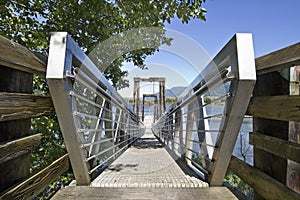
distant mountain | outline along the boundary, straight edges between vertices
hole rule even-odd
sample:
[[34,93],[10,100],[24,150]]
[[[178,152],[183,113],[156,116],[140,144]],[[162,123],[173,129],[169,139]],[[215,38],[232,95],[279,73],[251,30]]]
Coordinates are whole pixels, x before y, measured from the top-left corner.
[[176,86],[178,87],[172,87],[171,89],[167,89],[166,92],[166,97],[177,97],[181,95],[186,88],[187,87],[180,86]]

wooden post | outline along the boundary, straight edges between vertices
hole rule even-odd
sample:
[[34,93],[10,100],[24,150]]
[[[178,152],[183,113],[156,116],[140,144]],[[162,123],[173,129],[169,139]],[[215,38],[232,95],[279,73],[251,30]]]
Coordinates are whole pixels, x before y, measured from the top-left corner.
[[[0,163],[0,193],[6,189],[12,186],[18,182],[27,178],[30,174],[30,153],[21,155],[19,158],[12,159],[3,163]],[[15,69],[11,69],[4,66],[0,66],[0,92],[21,93],[27,93],[32,94],[33,84],[33,77],[32,73],[22,72]],[[24,119],[20,120],[16,120],[10,121],[0,122],[0,143],[6,142],[24,137],[30,134],[31,119]]]
[[[283,184],[286,184],[287,160],[278,156],[277,156],[254,147],[254,166]],[[281,76],[280,72],[271,72],[271,73],[259,75],[257,79],[256,85],[253,94],[254,97],[261,96],[285,95],[289,95],[289,80]],[[288,141],[288,134],[289,122],[276,120],[258,118],[254,117],[253,120],[253,128],[254,132],[256,132],[277,138],[279,138]],[[256,193],[255,195],[255,199],[263,199],[260,195]]]

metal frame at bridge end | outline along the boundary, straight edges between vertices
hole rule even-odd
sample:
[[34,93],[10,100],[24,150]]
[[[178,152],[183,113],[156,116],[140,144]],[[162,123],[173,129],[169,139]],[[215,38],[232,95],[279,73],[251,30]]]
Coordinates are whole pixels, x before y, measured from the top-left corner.
[[221,123],[221,134],[216,145],[218,148],[214,151],[213,158],[214,161],[210,167],[211,174],[207,177],[211,186],[221,185],[224,179],[239,132],[245,114],[256,82],[256,73],[254,53],[252,34],[239,34],[241,33],[235,35],[225,47],[221,51],[216,58],[221,57],[226,58],[220,62],[215,61],[216,66],[224,65],[231,66],[231,69],[236,78],[231,86],[230,91],[233,95],[226,101],[225,108],[225,112],[228,113]]

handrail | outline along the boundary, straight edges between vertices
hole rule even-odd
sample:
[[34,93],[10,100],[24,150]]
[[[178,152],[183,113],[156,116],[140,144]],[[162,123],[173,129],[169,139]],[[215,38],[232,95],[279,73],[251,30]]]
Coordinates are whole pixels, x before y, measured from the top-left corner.
[[106,166],[115,159],[134,141],[143,134],[143,125],[130,109],[126,102],[115,90],[92,61],[82,51],[69,35],[65,32],[56,32],[51,35],[47,74],[47,79],[53,102],[58,118],[76,180],[78,185],[89,185],[93,174]]
[[[236,34],[204,69],[190,85],[186,90],[170,108],[153,126],[154,133],[172,149],[179,156],[184,157],[187,163],[191,166],[198,168],[203,174],[210,185],[221,185],[228,167],[237,136],[255,84],[256,78],[254,54],[251,34]],[[213,96],[213,103],[224,101],[224,107],[216,113],[206,113],[211,102],[204,102],[204,97]],[[220,90],[220,86],[222,91],[214,95],[209,95]],[[211,126],[214,123],[218,123],[216,127]],[[225,89],[226,84],[229,88]]]

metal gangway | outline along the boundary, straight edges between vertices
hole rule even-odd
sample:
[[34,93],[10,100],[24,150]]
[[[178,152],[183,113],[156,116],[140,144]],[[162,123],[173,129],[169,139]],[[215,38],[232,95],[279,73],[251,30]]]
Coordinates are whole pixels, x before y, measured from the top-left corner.
[[[221,186],[230,161],[231,156],[254,86],[256,77],[253,47],[251,34],[236,34],[204,69],[177,100],[154,124],[141,122],[139,116],[132,112],[127,103],[116,91],[93,62],[84,53],[66,32],[56,32],[51,36],[47,75],[48,84],[76,180],[76,187],[70,187],[59,192],[53,199],[67,198],[69,194],[74,198],[79,194],[89,197],[102,198],[114,197],[118,194],[125,193],[133,198],[139,190],[139,196],[155,194],[157,198],[165,197],[161,189],[169,188],[165,192],[175,194],[183,193],[184,187],[187,195],[194,197],[213,198],[236,198],[225,188],[212,186]],[[220,101],[224,106],[218,113],[208,114],[207,107]],[[208,102],[204,99],[215,90],[221,90],[225,92]],[[172,190],[172,188],[182,188],[179,190]],[[218,124],[211,127],[212,122]],[[151,179],[146,177],[152,173]],[[99,192],[103,196],[96,196]],[[153,165],[147,164],[147,160]],[[161,167],[157,170],[149,170]],[[175,174],[180,174],[177,178]]]

